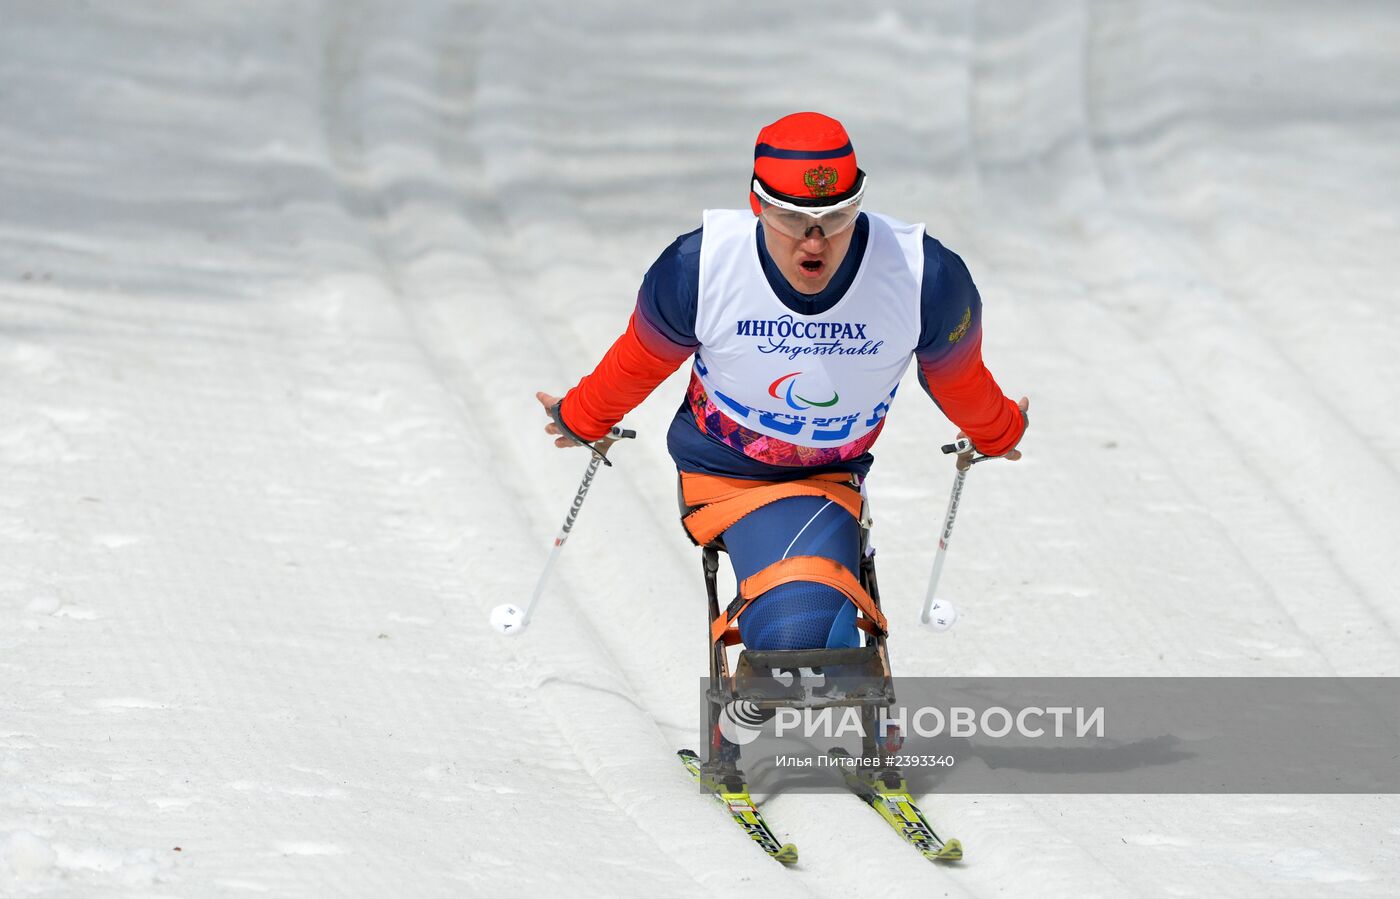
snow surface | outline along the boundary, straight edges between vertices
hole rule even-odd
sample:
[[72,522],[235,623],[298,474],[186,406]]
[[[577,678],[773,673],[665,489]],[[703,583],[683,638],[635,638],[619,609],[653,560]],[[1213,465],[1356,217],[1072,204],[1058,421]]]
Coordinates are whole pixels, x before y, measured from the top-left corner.
[[673,519],[674,474],[662,438],[682,381],[671,381],[628,420],[642,434],[598,480],[530,634],[506,641],[486,628],[491,606],[527,598],[585,461],[550,447],[532,391],[570,386],[622,329],[649,261],[706,206],[741,206],[755,129],[789,110],[817,107],[845,120],[871,178],[869,207],[927,226],[967,259],[986,297],[986,358],[1008,392],[1034,399],[1024,462],[979,467],[970,479],[942,590],[961,607],[958,628],[940,636],[914,626],[951,468],[930,450],[952,430],[915,390],[894,411],[871,486],[896,669],[904,675],[1400,675],[1400,418],[1398,282],[1400,278],[1400,12],[1393,3],[1028,2],[689,4],[526,2],[10,2],[0,16],[0,595],[0,895],[13,896],[817,895],[1032,896],[1393,896],[1400,892],[1400,802],[1391,796],[925,796],[926,811],[969,848],[960,868],[928,865],[848,796],[782,795],[767,804],[774,827],[803,850],[795,871],[766,860],[687,781],[671,753],[694,742],[696,677],[705,671],[699,561]]

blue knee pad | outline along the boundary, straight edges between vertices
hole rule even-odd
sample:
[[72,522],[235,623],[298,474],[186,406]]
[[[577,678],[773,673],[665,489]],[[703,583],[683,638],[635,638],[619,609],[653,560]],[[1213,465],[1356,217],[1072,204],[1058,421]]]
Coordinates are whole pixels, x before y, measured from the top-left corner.
[[[811,555],[832,559],[854,573],[859,570],[859,523],[840,506],[822,497],[794,496],[761,507],[734,524],[723,535],[737,581],[745,579],[773,563],[792,556]],[[758,597],[739,617],[740,636],[746,647],[756,650],[834,648],[859,646],[855,607],[844,594],[827,585],[810,582],[793,582],[777,586]]]
[[856,607],[844,594],[826,585],[808,582],[793,582],[780,585],[758,597],[740,617],[739,623],[741,639],[746,647],[756,650],[779,650],[856,647],[860,644],[856,624]]

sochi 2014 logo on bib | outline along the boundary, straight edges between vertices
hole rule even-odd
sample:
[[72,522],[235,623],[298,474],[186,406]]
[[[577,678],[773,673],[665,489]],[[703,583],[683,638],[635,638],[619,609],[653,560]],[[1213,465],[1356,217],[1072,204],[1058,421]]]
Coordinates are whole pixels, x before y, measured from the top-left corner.
[[[706,395],[734,421],[785,440],[796,440],[808,446],[832,446],[846,443],[863,436],[878,425],[888,412],[898,387],[897,381],[874,407],[840,411],[836,408],[842,398],[825,373],[817,370],[789,372],[771,381],[765,391],[755,385],[756,397],[744,390],[745,401],[739,400],[708,380],[709,370],[702,351],[695,356],[695,371]],[[767,403],[763,396],[779,400],[786,408],[763,408]]]

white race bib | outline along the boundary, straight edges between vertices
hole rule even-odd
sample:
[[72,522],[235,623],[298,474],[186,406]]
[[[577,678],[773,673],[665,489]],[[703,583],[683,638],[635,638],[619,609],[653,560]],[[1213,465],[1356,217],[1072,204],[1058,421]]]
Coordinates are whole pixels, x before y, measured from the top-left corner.
[[696,336],[700,343],[694,369],[716,409],[743,427],[802,447],[837,448],[861,439],[880,426],[919,338],[924,228],[868,213],[869,241],[853,282],[836,306],[818,315],[792,313],[775,295],[766,278],[758,255],[755,218],[749,210],[706,210],[701,248]]

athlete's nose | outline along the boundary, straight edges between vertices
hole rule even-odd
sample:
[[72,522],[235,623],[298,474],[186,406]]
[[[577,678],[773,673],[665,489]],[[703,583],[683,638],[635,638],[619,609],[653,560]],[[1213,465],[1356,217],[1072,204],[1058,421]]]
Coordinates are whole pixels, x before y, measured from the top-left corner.
[[815,224],[810,226],[801,242],[802,247],[809,252],[817,253],[825,244],[827,239],[821,226]]

